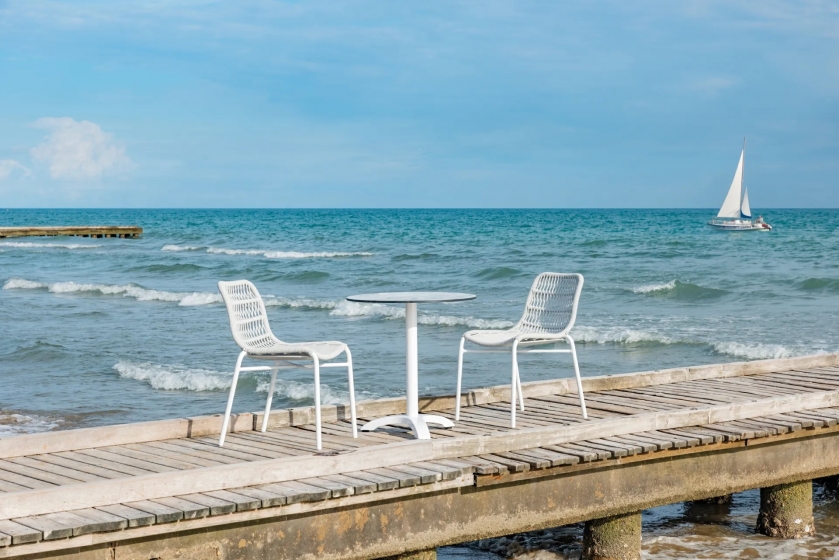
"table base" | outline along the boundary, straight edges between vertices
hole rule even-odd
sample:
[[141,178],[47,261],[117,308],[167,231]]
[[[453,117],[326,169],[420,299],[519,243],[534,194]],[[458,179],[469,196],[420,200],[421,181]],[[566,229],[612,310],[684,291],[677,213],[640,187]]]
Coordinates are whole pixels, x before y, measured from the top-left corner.
[[411,428],[414,434],[417,439],[431,439],[430,433],[427,424],[439,424],[446,428],[450,428],[454,426],[453,422],[447,418],[438,415],[420,414],[416,416],[400,415],[391,415],[376,419],[366,423],[360,429],[363,431],[372,431],[378,428],[386,426],[401,426]]

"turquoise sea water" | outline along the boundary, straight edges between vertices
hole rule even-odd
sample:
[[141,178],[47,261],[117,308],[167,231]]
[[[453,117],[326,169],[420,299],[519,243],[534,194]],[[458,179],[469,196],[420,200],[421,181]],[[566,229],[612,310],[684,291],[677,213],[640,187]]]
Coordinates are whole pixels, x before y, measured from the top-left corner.
[[[0,435],[222,412],[237,351],[216,288],[217,280],[251,279],[264,295],[275,334],[287,341],[337,339],[351,345],[356,367],[356,388],[360,398],[395,396],[404,392],[404,316],[401,307],[346,303],[347,295],[379,291],[437,290],[472,292],[478,299],[456,304],[420,305],[420,391],[453,392],[458,340],[465,329],[507,327],[518,319],[531,281],[541,271],[580,272],[586,276],[575,335],[583,376],[700,364],[839,351],[839,211],[772,210],[765,213],[773,232],[732,233],[712,231],[704,225],[713,211],[683,210],[0,210],[0,226],[31,225],[137,224],[146,230],[141,239],[25,238],[0,241]],[[475,387],[508,382],[508,357],[480,356],[467,361],[464,384]],[[278,384],[275,407],[311,404],[312,386],[308,372],[291,372]],[[571,375],[570,360],[529,357],[521,363],[524,381]],[[265,375],[246,375],[237,393],[236,410],[260,409],[268,386]],[[323,379],[325,401],[343,401],[347,395],[343,374],[327,373]]]

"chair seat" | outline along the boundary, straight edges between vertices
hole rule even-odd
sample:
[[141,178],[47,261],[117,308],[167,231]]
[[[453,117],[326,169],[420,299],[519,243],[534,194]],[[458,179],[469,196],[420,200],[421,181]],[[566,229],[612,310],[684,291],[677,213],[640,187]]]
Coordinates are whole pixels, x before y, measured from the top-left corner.
[[316,342],[288,343],[276,343],[257,349],[247,349],[248,356],[255,359],[266,359],[279,358],[292,359],[297,358],[304,359],[308,359],[311,352],[317,356],[318,360],[330,360],[338,356],[345,350],[346,346],[344,343],[336,341],[320,341]]
[[513,341],[518,337],[520,337],[519,347],[534,346],[540,346],[565,339],[565,334],[552,334],[532,333],[532,337],[528,336],[528,333],[513,329],[508,330],[479,330],[469,331],[463,335],[466,340],[478,345],[488,347],[503,347],[512,346]]

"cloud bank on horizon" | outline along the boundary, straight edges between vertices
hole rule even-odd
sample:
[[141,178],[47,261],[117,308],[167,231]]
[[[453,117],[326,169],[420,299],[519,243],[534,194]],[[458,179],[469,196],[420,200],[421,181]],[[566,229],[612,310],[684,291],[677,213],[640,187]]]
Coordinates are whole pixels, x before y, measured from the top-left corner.
[[289,207],[713,207],[719,205],[733,174],[743,136],[748,137],[746,176],[755,208],[839,206],[839,8],[829,2],[735,1],[553,4],[532,2],[251,2],[229,3],[195,0],[129,3],[8,0],[0,5],[0,174],[0,206]]

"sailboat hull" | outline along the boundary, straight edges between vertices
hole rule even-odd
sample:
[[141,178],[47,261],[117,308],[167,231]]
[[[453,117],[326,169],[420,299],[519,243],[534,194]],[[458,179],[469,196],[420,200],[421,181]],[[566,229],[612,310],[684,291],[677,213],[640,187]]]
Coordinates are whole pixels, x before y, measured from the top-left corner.
[[714,219],[708,222],[708,225],[716,229],[730,231],[771,231],[772,227],[765,222],[739,219]]

